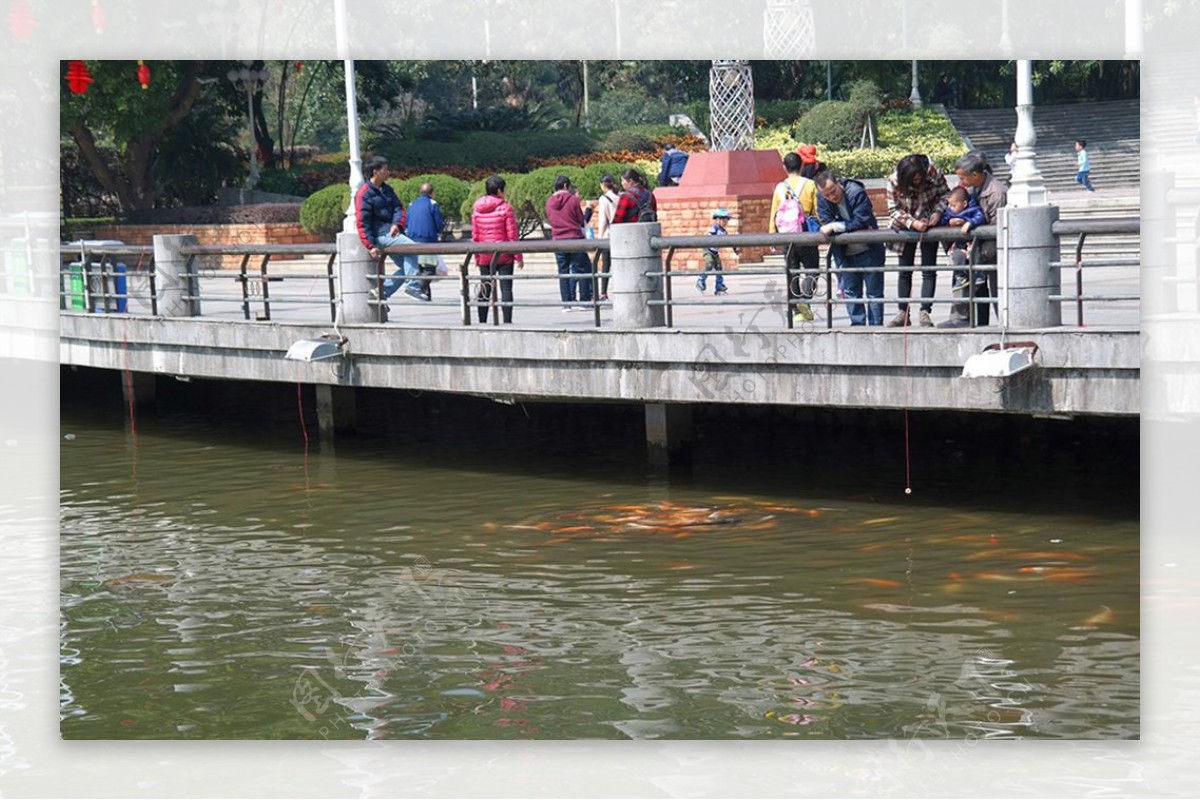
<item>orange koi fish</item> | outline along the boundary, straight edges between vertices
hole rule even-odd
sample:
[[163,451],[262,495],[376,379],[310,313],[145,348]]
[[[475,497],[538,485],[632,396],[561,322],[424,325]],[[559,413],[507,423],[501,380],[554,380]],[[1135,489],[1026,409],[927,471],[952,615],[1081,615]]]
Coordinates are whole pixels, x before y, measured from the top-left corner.
[[887,579],[871,578],[855,578],[848,582],[883,588],[896,588],[904,585],[897,581]]
[[1083,620],[1081,624],[1092,626],[1112,624],[1115,619],[1115,612],[1108,606],[1102,604],[1100,611]]

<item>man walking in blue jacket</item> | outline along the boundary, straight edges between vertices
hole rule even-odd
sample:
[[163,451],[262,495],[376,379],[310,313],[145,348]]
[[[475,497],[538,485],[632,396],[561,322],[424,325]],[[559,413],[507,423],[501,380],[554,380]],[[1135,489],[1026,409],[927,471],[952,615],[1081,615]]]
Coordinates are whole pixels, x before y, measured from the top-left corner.
[[[424,182],[419,189],[420,194],[410,205],[407,212],[406,233],[414,241],[420,243],[435,243],[439,241],[444,223],[443,216],[439,205],[433,197],[434,188],[430,182]],[[437,255],[419,255],[418,265],[421,276],[436,274],[438,259]],[[422,278],[420,285],[420,290],[427,300],[431,298],[431,281],[427,278]]]

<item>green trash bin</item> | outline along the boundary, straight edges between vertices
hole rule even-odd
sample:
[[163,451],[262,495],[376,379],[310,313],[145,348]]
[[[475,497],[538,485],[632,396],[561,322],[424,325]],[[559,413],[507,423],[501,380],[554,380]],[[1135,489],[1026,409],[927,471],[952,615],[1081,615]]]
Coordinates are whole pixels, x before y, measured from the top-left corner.
[[85,283],[84,271],[82,262],[72,262],[65,273],[60,273],[60,309],[64,310],[81,311],[86,310]]

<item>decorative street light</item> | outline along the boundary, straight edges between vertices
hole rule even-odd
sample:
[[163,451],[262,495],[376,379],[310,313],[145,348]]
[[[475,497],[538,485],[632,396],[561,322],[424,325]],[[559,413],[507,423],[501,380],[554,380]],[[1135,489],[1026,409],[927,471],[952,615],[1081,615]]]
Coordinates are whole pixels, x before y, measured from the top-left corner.
[[1032,75],[1031,60],[1017,60],[1017,125],[1014,139],[1017,149],[1012,162],[1010,188],[1008,194],[1008,206],[1019,207],[1045,205],[1047,197],[1043,177],[1035,162],[1036,131],[1033,124]]
[[914,59],[912,62],[912,67],[911,90],[909,98],[911,105],[915,108],[921,108],[922,104],[921,97],[918,86],[918,60]]
[[752,74],[749,62],[744,60],[714,60],[710,73],[710,101],[711,149],[715,151],[754,150],[754,104]]
[[252,70],[253,60],[242,60],[242,69],[231,69],[225,74],[229,81],[237,88],[245,91],[247,95],[248,107],[248,117],[250,125],[250,169],[245,188],[251,191],[255,186],[259,178],[259,174],[257,158],[257,138],[255,131],[253,97],[258,85],[269,76],[265,69]]
[[336,43],[339,57],[343,59],[344,66],[348,132],[350,177],[349,175],[350,199],[343,222],[343,231],[349,233],[356,231],[356,221],[354,211],[354,196],[359,187],[364,181],[359,144],[359,135],[356,98],[354,62],[349,56],[349,44],[345,0],[335,0]]

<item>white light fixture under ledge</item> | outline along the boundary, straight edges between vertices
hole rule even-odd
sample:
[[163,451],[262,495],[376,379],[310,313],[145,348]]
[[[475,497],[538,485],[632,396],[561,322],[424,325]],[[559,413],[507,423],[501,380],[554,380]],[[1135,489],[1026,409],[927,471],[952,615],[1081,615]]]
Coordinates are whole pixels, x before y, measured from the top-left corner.
[[319,338],[298,340],[290,346],[285,356],[286,359],[307,362],[319,361],[342,357],[348,341],[345,337],[325,335]]
[[1031,341],[1004,343],[988,345],[984,351],[969,357],[963,369],[961,377],[968,378],[1006,378],[1037,365],[1034,358],[1038,349],[1037,344]]

